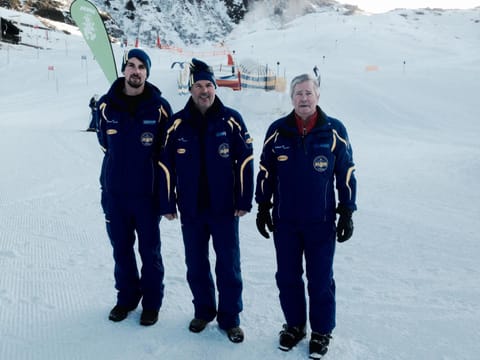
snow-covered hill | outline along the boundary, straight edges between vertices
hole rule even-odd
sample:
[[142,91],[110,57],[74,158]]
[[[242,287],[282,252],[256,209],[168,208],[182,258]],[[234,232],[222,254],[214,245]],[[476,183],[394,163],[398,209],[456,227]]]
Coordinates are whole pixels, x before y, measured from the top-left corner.
[[[279,24],[303,14],[321,11],[339,11],[343,13],[351,13],[356,10],[356,6],[342,5],[333,0],[271,0],[265,1],[243,0],[206,0],[202,1],[180,0],[155,0],[149,1],[127,0],[90,0],[97,6],[101,13],[111,37],[118,40],[133,43],[137,39],[144,44],[151,46],[161,39],[162,44],[178,46],[223,42],[236,25],[240,23],[247,13],[261,13],[268,18],[275,19]],[[69,8],[73,0],[41,0],[33,2],[26,0],[17,0],[8,4],[10,8],[20,10],[20,7],[25,13],[34,14],[55,21],[71,23]]]
[[[478,98],[480,91],[480,13],[476,11],[397,11],[375,16],[344,16],[335,12],[313,13],[283,24],[280,29],[263,17],[250,16],[224,40],[239,61],[247,58],[270,66],[289,79],[318,65],[322,75],[321,105],[328,114],[340,118],[348,128],[357,167],[359,211],[354,214],[355,232],[352,239],[337,247],[335,267],[338,307],[337,327],[327,359],[348,360],[420,359],[475,360],[480,352],[480,321],[479,220],[480,130]],[[44,49],[0,44],[0,359],[33,360],[140,360],[307,359],[306,340],[288,354],[277,350],[277,336],[283,322],[274,278],[275,266],[273,243],[256,233],[254,212],[242,218],[240,226],[245,309],[240,318],[247,337],[243,344],[231,344],[213,323],[201,334],[191,334],[187,328],[192,312],[191,296],[185,278],[182,243],[179,222],[160,222],[166,271],[166,293],[158,324],[148,328],[138,325],[140,310],[133,312],[125,322],[113,323],[106,319],[115,299],[112,256],[100,207],[98,179],[102,154],[93,133],[82,132],[89,124],[88,99],[95,93],[104,93],[109,85],[77,31],[49,31],[26,26],[21,36]],[[236,92],[220,87],[217,92],[223,101],[241,112],[253,137],[257,165],[265,131],[272,121],[292,108],[287,94],[248,89]],[[211,47],[184,48],[184,53],[148,48],[153,63],[151,81],[159,86],[176,111],[182,107],[188,98],[177,93],[177,70],[169,66]],[[0,15],[37,21],[2,9]],[[212,63],[225,63],[224,55],[207,59]],[[123,49],[114,44],[115,54],[119,60]]]

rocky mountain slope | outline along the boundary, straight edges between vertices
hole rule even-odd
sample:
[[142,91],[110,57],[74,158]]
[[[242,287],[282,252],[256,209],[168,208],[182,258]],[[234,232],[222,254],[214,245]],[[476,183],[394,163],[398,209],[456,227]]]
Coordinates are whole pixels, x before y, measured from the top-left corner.
[[[248,13],[259,10],[265,16],[274,18],[280,24],[296,16],[311,12],[331,10],[347,13],[358,10],[355,6],[342,5],[332,0],[183,0],[90,0],[98,7],[105,21],[108,30],[112,37],[120,40],[137,38],[144,44],[155,44],[157,38],[161,39],[162,43],[170,45],[198,45],[206,42],[211,43],[221,42]],[[0,0],[0,6],[30,13],[53,20],[72,23],[69,13],[69,8],[72,0]]]

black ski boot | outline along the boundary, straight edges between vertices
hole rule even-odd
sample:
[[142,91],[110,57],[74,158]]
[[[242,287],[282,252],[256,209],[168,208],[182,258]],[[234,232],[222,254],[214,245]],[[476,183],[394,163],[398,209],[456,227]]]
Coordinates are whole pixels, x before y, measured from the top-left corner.
[[309,345],[310,359],[320,359],[327,353],[329,344],[332,338],[330,334],[323,334],[312,332],[310,341]]
[[279,344],[278,348],[283,351],[289,351],[301,341],[306,335],[305,331],[305,327],[290,327],[286,324],[284,324],[283,329],[280,333],[279,340]]

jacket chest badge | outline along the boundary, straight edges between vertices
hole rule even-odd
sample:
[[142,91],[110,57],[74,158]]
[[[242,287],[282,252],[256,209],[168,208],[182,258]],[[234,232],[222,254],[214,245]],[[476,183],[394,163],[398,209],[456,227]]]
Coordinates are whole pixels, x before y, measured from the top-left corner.
[[218,151],[219,155],[223,158],[228,158],[229,156],[229,144],[225,143],[223,143],[219,146]]
[[313,166],[316,172],[323,172],[327,170],[328,166],[328,160],[324,155],[320,155],[316,157],[315,158],[313,162]]
[[150,146],[153,144],[154,136],[151,132],[146,132],[141,135],[141,139],[140,140],[143,146]]
[[283,162],[288,160],[288,156],[286,155],[280,155],[277,157],[277,161],[282,162]]
[[106,132],[107,135],[112,135],[117,134],[118,131],[115,129],[108,129]]

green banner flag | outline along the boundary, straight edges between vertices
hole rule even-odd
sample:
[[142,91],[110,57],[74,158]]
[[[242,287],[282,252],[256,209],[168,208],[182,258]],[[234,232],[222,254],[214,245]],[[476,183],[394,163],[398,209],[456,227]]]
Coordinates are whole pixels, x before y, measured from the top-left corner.
[[108,81],[111,83],[117,79],[117,70],[114,56],[110,40],[107,33],[105,26],[95,5],[86,0],[75,0],[71,5],[70,12],[73,19],[77,25],[94,56],[104,73]]

